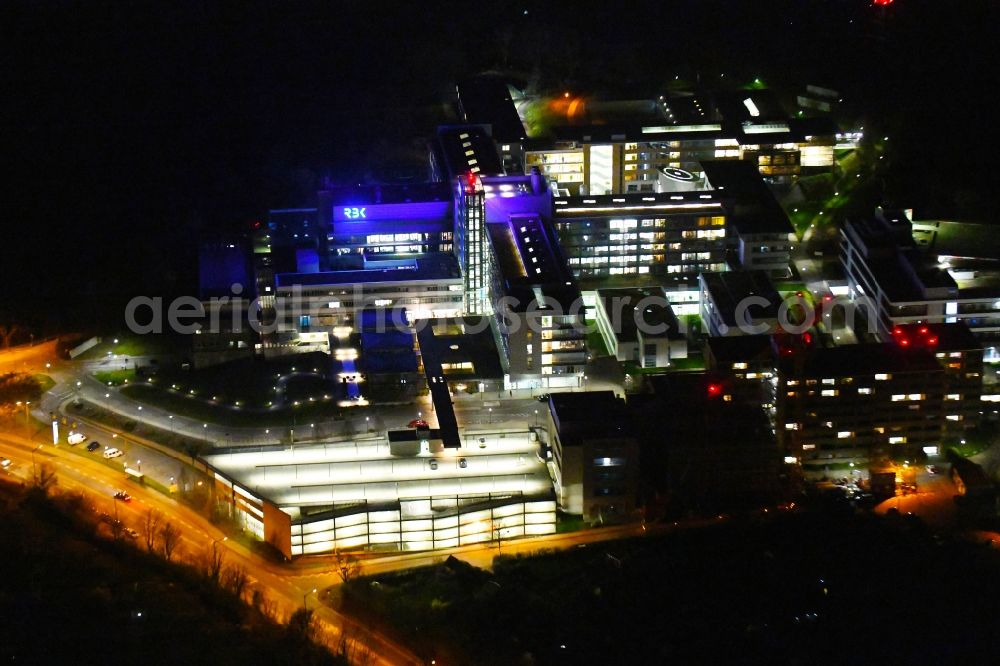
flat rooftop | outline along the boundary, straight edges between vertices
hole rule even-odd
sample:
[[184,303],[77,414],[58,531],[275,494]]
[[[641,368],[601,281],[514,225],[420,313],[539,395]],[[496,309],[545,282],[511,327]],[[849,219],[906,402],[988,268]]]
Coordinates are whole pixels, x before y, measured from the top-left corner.
[[487,124],[491,127],[494,138],[500,141],[518,142],[526,137],[526,131],[518,115],[506,81],[500,77],[490,76],[479,76],[459,82],[456,87],[460,109],[466,122]]
[[387,204],[444,202],[450,205],[453,195],[450,184],[441,182],[427,182],[407,184],[371,184],[339,185],[322,190],[319,194],[322,199],[330,205],[378,205]]
[[440,436],[446,448],[454,449],[460,446],[457,421],[454,410],[450,390],[447,383],[438,347],[434,342],[434,333],[431,326],[417,326],[417,339],[420,350],[427,384],[434,408],[434,416],[438,422]]
[[934,373],[943,371],[933,353],[924,349],[902,350],[893,343],[877,343],[851,345],[829,348],[812,348],[801,353],[801,357],[797,354],[779,356],[778,367],[786,376],[811,378],[832,377],[863,376],[878,373],[909,372],[924,373]]
[[554,393],[549,396],[549,408],[559,433],[560,440],[564,446],[577,446],[583,444],[584,440],[630,436],[631,432],[629,413],[624,401],[616,397],[614,391],[589,391],[576,393]]
[[504,170],[494,143],[486,128],[481,125],[462,125],[458,126],[442,126],[438,128],[437,141],[445,167],[452,178],[469,172],[479,175],[491,175],[502,174]]
[[962,321],[954,323],[936,323],[896,325],[893,329],[893,336],[898,344],[903,339],[907,340],[907,346],[922,346],[931,351],[939,352],[960,351],[982,351],[983,345],[972,333],[968,326]]
[[950,257],[974,259],[984,259],[1000,262],[1000,227],[995,225],[950,221],[931,220],[933,221],[916,221],[912,223],[912,235],[915,243],[929,254],[938,257]]
[[[543,494],[551,491],[551,482],[546,466],[537,456],[538,445],[524,433],[477,433],[468,446],[435,454],[425,452],[412,456],[392,456],[386,439],[304,444],[287,447],[233,448],[206,455],[206,461],[247,489],[272,501],[295,518],[300,517],[300,507],[330,507],[355,504],[389,502],[413,498],[480,496],[503,493]],[[437,469],[432,469],[431,460],[436,461]]]
[[726,371],[730,370],[733,363],[761,361],[773,359],[771,335],[745,335],[736,336],[709,337],[706,341],[711,355],[718,367]]
[[463,363],[471,363],[472,370],[443,370],[447,380],[499,379],[504,376],[497,348],[488,318],[472,315],[456,320],[426,320],[426,327],[431,333],[420,340],[422,356],[433,355],[442,366],[450,366],[454,368]]
[[459,280],[461,276],[457,261],[452,253],[429,253],[410,259],[407,265],[385,268],[335,271],[324,271],[313,273],[280,273],[275,276],[278,289],[296,286],[315,286],[417,281]]
[[743,160],[705,160],[701,165],[711,186],[727,199],[727,222],[741,234],[771,233],[791,234],[794,230],[787,215],[763,180],[756,166],[751,162]]
[[524,311],[533,302],[559,306],[564,314],[568,314],[581,295],[567,267],[553,231],[543,218],[537,215],[516,215],[503,222],[488,222],[486,226],[492,247],[498,263],[506,295],[516,300],[510,305],[514,311]]
[[701,274],[701,279],[720,317],[728,326],[737,326],[736,310],[740,303],[750,297],[762,297],[768,302],[766,306],[754,304],[747,313],[755,319],[772,319],[776,317],[782,300],[765,271],[753,271],[707,272]]
[[[648,333],[643,336],[649,338],[681,338],[685,337],[679,332],[679,322],[669,303],[664,288],[654,288],[632,287],[630,288],[602,288],[597,290],[597,295],[607,316],[611,319],[618,340],[624,342],[635,342],[639,339],[638,322],[642,321],[647,331],[664,329],[659,334]],[[637,313],[636,307],[645,301],[642,313]]]
[[625,214],[639,214],[673,213],[722,212],[722,205],[716,192],[694,191],[665,193],[634,193],[607,195],[564,197],[557,197],[554,201],[554,210],[556,218],[571,217],[615,216]]

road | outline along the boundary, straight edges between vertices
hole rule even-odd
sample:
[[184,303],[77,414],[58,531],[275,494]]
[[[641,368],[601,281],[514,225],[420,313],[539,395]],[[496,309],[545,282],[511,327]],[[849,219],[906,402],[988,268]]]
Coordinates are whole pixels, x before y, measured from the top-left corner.
[[15,347],[0,352],[0,374],[11,372],[28,372],[32,373],[45,372],[45,364],[56,360],[56,340],[46,342],[30,345]]
[[[155,509],[180,530],[181,536],[176,559],[198,566],[209,553],[214,543],[223,547],[228,564],[245,566],[251,584],[264,590],[275,602],[278,617],[285,620],[308,599],[314,587],[311,582],[316,576],[264,560],[236,541],[228,539],[222,531],[193,510],[173,499],[138,485],[126,483],[122,474],[82,454],[49,444],[39,444],[22,436],[0,432],[0,453],[13,461],[6,473],[28,483],[42,464],[50,465],[56,473],[58,488],[84,493],[98,511],[118,516],[125,524],[141,532],[143,518],[149,509]],[[361,651],[368,645],[378,657],[375,663],[389,665],[423,663],[413,653],[382,634],[366,627],[324,605],[313,606],[323,640],[334,649],[343,635]],[[112,494],[123,487],[134,497],[130,503],[115,501]]]
[[883,514],[892,509],[896,509],[901,513],[911,513],[919,517],[929,526],[935,529],[943,529],[954,525],[957,509],[954,499],[957,492],[953,483],[946,472],[947,464],[938,462],[936,466],[942,469],[940,473],[930,474],[924,469],[920,470],[916,478],[917,492],[894,497],[884,501],[874,508],[876,513]]
[[[0,454],[14,461],[9,473],[27,483],[42,464],[49,464],[57,475],[59,488],[85,493],[98,511],[118,516],[124,523],[140,532],[144,516],[149,509],[155,509],[181,530],[177,558],[196,565],[204,560],[214,543],[222,545],[229,564],[245,566],[251,582],[274,598],[280,618],[285,619],[306,600],[316,598],[312,590],[322,591],[340,584],[330,556],[300,558],[289,564],[277,564],[264,559],[235,540],[227,539],[226,534],[192,509],[172,498],[126,480],[124,473],[95,455],[63,445],[54,448],[46,439],[47,430],[31,438],[9,432],[0,432]],[[435,564],[453,556],[480,568],[490,568],[496,554],[529,554],[545,549],[563,549],[672,529],[668,526],[645,527],[639,523],[514,540],[508,542],[483,544],[438,551],[361,557],[361,574],[379,574]],[[316,604],[314,608],[325,642],[335,649],[345,631],[349,642],[360,647],[373,646],[380,664],[416,664],[422,662],[406,648],[327,606]],[[111,496],[118,489],[125,489],[134,497],[130,503],[115,501]],[[695,527],[710,521],[685,523],[682,527]]]

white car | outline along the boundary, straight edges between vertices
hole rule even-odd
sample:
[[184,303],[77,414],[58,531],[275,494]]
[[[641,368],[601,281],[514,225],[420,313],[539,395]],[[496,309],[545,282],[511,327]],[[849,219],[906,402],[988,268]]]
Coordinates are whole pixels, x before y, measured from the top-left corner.
[[120,457],[124,455],[124,452],[117,448],[109,448],[104,451],[103,455],[105,459],[110,459]]
[[72,446],[82,443],[86,438],[84,434],[76,432],[70,432],[67,438],[68,443]]
[[11,467],[12,463],[10,459],[3,457],[5,458],[0,458],[0,468],[4,469],[5,470]]

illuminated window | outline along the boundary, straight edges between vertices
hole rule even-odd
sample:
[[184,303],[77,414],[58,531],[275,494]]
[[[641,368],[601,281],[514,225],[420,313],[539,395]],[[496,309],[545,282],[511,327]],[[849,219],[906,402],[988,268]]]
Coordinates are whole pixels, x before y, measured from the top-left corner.
[[733,369],[742,370],[747,368],[747,364],[744,362],[738,362],[733,364]]
[[875,375],[875,380],[881,381],[890,380],[892,376],[890,374],[880,373]]
[[813,450],[816,448],[815,444],[803,444],[802,447],[803,450]]
[[906,443],[907,439],[905,436],[891,436],[888,440],[890,444]]
[[947,415],[946,418],[949,421],[955,421],[955,422],[963,420],[963,417],[960,415]]
[[957,401],[961,399],[961,395],[956,393],[952,393],[954,394],[947,394],[945,397],[946,401],[947,400]]
[[858,393],[867,395],[872,393],[872,389],[868,387],[859,387],[858,389]]
[[851,431],[839,431],[837,437],[838,435],[838,439],[844,439],[852,437],[855,434]]
[[785,425],[785,429],[790,431],[795,430],[799,430],[799,424],[797,423],[786,423]]
[[822,378],[822,383],[826,385],[831,385],[835,384],[835,379],[831,378],[824,378],[823,380]]
[[821,395],[824,397],[834,397],[838,395],[839,391],[835,389],[826,389],[821,391]]

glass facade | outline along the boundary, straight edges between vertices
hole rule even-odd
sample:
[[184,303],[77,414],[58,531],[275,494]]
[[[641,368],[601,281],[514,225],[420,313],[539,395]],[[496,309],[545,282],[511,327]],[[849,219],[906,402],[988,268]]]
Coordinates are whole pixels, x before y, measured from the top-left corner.
[[613,214],[561,215],[557,210],[556,229],[570,269],[575,277],[586,278],[634,274],[666,275],[671,274],[697,276],[699,272],[725,270],[726,217],[717,210],[709,214],[666,214],[659,212],[634,211],[627,217]]

